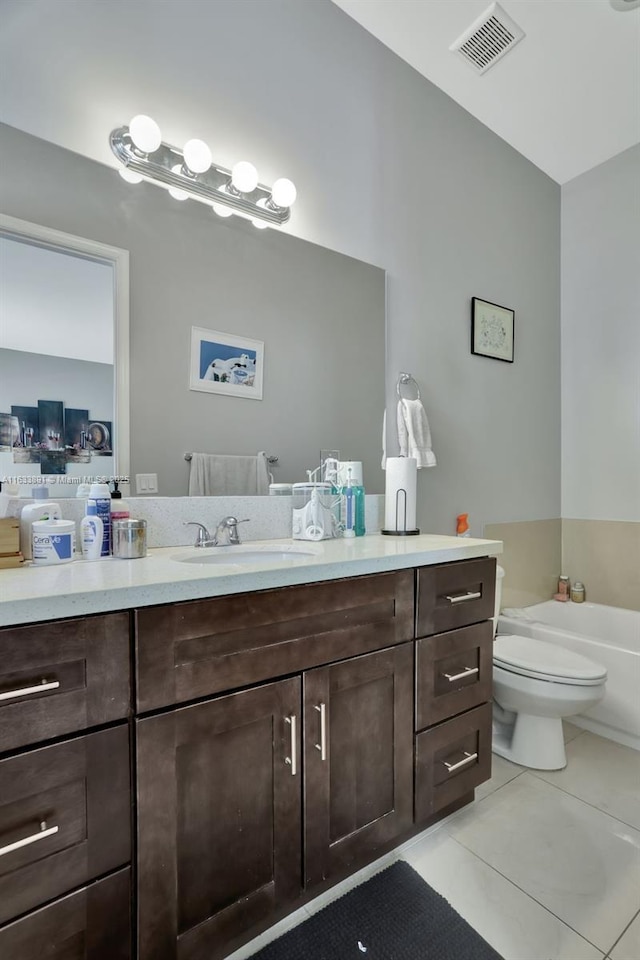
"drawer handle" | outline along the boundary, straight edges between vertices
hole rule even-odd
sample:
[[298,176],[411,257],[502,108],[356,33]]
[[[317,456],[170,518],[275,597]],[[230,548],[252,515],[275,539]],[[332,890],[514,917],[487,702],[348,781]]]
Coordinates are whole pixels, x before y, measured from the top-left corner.
[[463,671],[459,673],[451,675],[452,674],[444,673],[443,675],[449,682],[453,682],[458,680],[479,673],[479,667],[469,668],[465,667]]
[[481,598],[482,594],[481,592],[473,592],[469,591],[465,594],[453,595],[447,595],[446,598],[452,604],[469,601]]
[[466,751],[464,751],[465,755],[465,758],[455,764],[451,764],[447,761],[443,761],[443,762],[449,773],[453,772],[467,764],[475,760],[478,756],[477,752],[470,754]]
[[8,854],[16,850],[53,835],[58,832],[60,826],[56,825],[47,829],[46,821],[40,822],[40,830],[36,833],[0,848],[0,856]]
[[321,760],[324,761],[327,759],[326,743],[326,703],[321,703],[313,708],[320,714],[320,743],[315,743],[315,748],[321,752]]
[[60,687],[60,681],[49,681],[43,679],[40,684],[0,693],[0,701],[18,698],[35,694],[48,690],[56,689]]
[[296,777],[297,771],[297,752],[296,748],[297,742],[297,716],[293,715],[285,717],[285,722],[290,725],[291,741],[291,756],[287,756],[285,759],[285,763],[291,766],[291,775]]

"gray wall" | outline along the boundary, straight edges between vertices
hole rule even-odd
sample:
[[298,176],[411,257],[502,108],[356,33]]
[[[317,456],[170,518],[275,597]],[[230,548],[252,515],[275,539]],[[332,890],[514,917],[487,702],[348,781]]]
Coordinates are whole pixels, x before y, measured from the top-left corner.
[[562,329],[563,345],[562,368],[562,517],[575,519],[640,521],[640,144],[562,186]]
[[[531,520],[560,515],[560,189],[556,184],[326,0],[268,0],[203,4],[196,0],[132,1],[124,5],[67,2],[38,7],[38,28],[46,33],[51,56],[64,58],[66,73],[77,63],[76,85],[91,75],[92,103],[76,117],[88,137],[97,138],[141,108],[185,126],[184,136],[191,135],[188,80],[194,79],[195,47],[203,36],[213,53],[207,60],[210,110],[227,154],[252,156],[267,172],[284,170],[297,182],[299,196],[290,231],[388,270],[388,333],[387,396],[391,403],[398,370],[410,370],[419,381],[431,425],[438,466],[419,476],[419,523],[424,531],[452,532],[456,513],[469,511],[473,533],[480,533],[484,521]],[[516,362],[511,365],[469,354],[470,297],[478,296],[516,309]],[[201,25],[188,42],[164,49],[159,32],[154,34],[157,70],[161,74],[164,56],[183,60],[185,83],[160,102],[154,71],[138,70],[135,52],[141,31],[161,20]],[[5,177],[4,206],[15,215],[45,221],[50,201],[32,195],[27,166],[16,183]],[[79,183],[68,183],[55,226],[77,233]],[[123,217],[137,219],[141,194],[127,192],[119,202]],[[87,223],[99,216],[101,197],[88,197],[81,203]],[[29,43],[29,19],[14,24],[13,43]],[[139,350],[138,321],[141,291],[133,293],[133,345]],[[177,237],[182,235],[184,207],[176,204],[169,216]],[[56,108],[65,94],[50,90],[46,94]],[[159,239],[149,231],[149,256]],[[58,135],[53,121],[49,127],[52,140]],[[212,17],[212,33],[201,21]]]

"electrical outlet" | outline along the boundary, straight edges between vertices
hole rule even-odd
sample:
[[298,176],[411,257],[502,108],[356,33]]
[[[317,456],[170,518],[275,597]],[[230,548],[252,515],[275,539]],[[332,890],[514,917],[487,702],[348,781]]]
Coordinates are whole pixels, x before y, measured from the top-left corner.
[[158,483],[157,474],[135,474],[136,484],[136,494],[149,494],[158,493]]

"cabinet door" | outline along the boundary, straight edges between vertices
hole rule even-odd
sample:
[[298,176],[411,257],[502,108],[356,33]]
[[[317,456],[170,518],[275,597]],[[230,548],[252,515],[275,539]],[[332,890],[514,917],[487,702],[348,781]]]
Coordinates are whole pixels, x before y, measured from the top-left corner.
[[411,828],[413,816],[413,643],[406,644],[307,672],[304,676],[305,746],[305,869],[307,885],[312,885],[340,872]]
[[295,678],[190,706],[137,722],[138,772],[138,887],[140,960],[211,960],[224,954],[224,944],[298,895],[301,889],[301,781],[299,740],[301,683]]

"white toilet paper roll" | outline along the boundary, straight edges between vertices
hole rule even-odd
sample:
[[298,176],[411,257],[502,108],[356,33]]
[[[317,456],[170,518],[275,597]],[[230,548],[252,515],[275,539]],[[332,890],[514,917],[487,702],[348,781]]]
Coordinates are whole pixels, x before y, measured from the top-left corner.
[[416,524],[417,461],[413,458],[395,457],[388,457],[386,464],[385,497],[385,519],[384,530],[389,531],[405,532],[416,530]]

